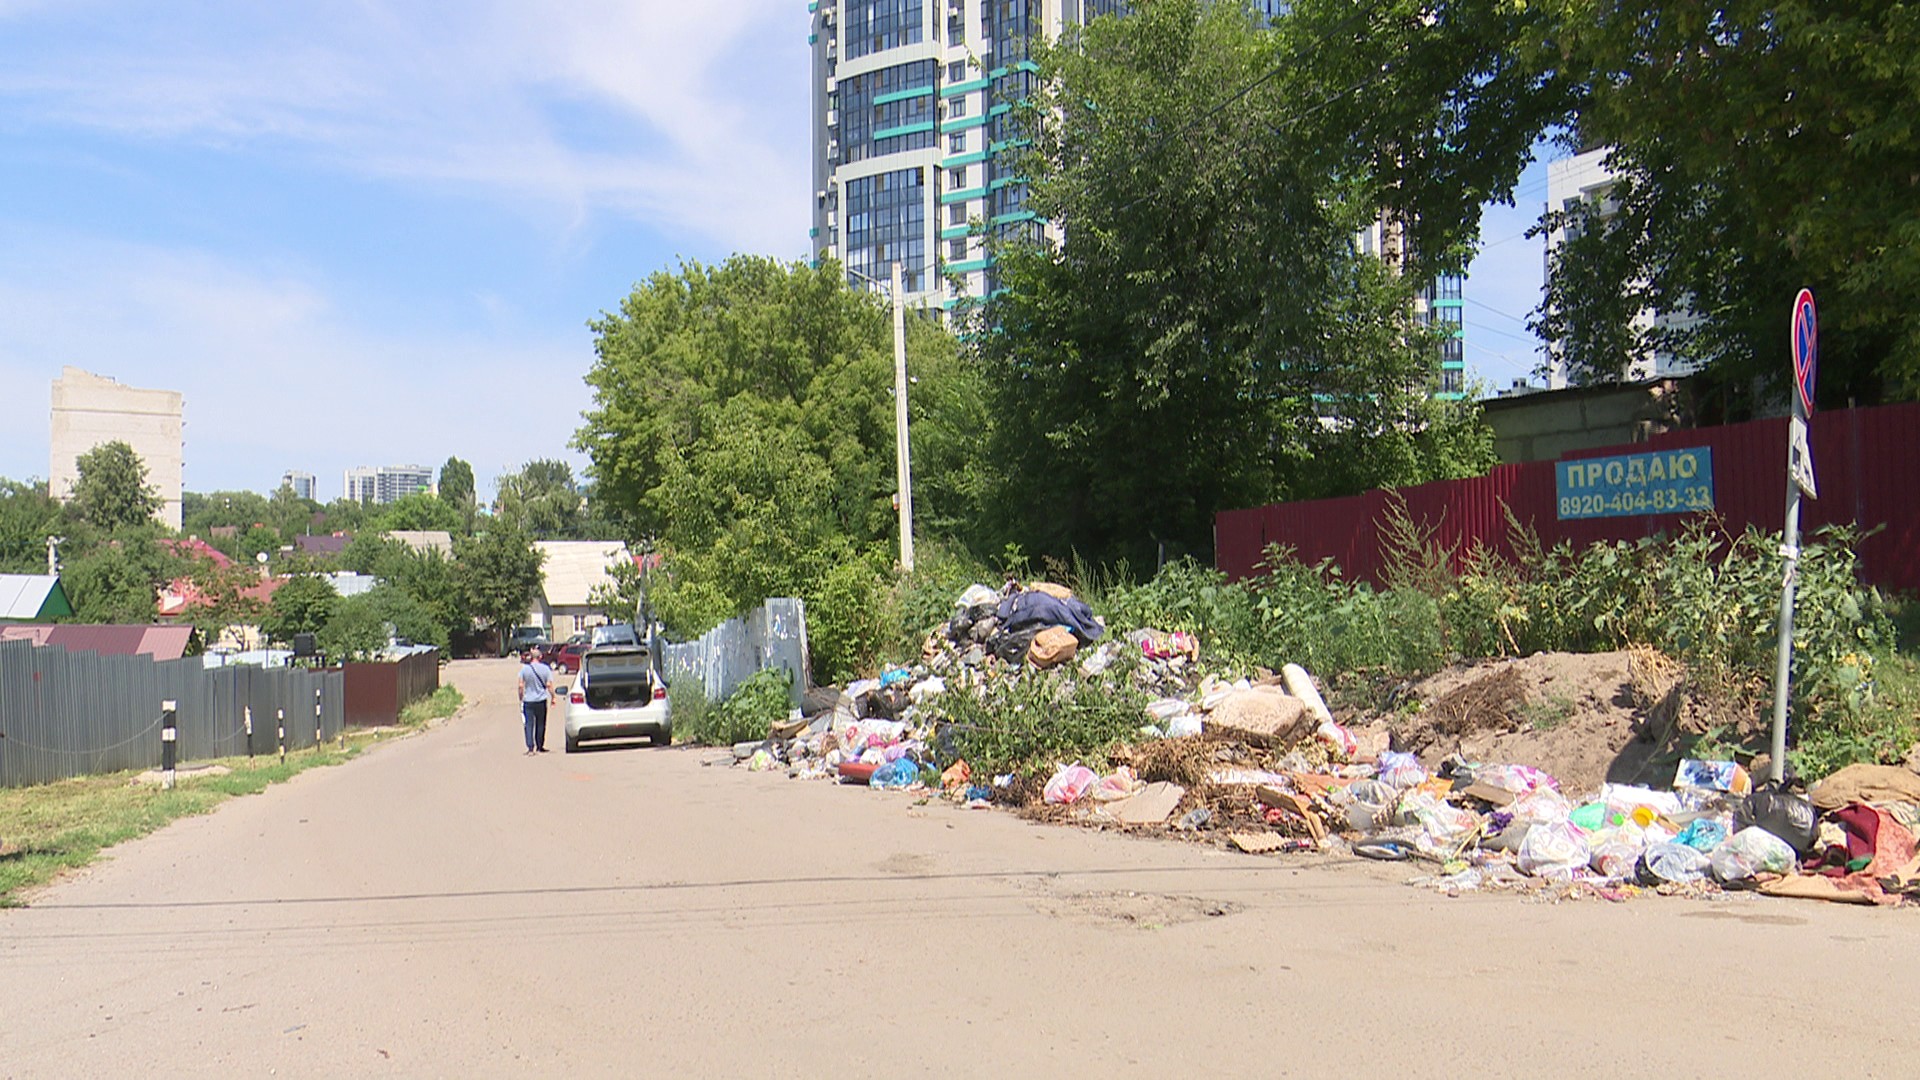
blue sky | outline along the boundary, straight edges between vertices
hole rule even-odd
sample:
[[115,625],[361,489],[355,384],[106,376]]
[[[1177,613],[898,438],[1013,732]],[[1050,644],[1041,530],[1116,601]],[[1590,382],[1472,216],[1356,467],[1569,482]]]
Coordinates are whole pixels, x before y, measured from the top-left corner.
[[[736,0],[723,4],[626,0],[312,1],[299,5],[215,0],[183,6],[116,0],[0,0],[0,477],[45,476],[50,384],[64,364],[186,395],[188,489],[271,489],[288,468],[316,473],[321,499],[337,498],[346,466],[470,460],[485,491],[498,473],[536,456],[578,458],[565,448],[590,397],[580,378],[593,360],[586,321],[615,306],[636,282],[685,258],[713,262],[737,250],[797,259],[808,255],[808,16],[802,0]],[[1539,290],[1539,242],[1514,238],[1541,209],[1544,171],[1537,165],[1522,182],[1519,211],[1497,207],[1482,228],[1489,245],[1466,288],[1469,373],[1501,386],[1536,363],[1521,323]]]

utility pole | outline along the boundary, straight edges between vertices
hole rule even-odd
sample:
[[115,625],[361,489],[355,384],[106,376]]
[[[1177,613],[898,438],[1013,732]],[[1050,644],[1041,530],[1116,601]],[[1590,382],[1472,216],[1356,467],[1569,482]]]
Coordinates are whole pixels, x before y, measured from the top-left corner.
[[908,418],[908,381],[906,363],[902,277],[900,264],[896,261],[892,266],[891,284],[895,371],[896,420],[897,497],[900,539],[900,561],[904,571],[912,572],[915,566],[912,527],[912,494]]

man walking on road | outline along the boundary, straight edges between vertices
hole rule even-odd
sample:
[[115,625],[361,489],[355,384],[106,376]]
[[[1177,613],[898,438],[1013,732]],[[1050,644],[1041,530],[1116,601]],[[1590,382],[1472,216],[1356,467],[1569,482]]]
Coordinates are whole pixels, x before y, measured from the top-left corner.
[[523,663],[519,670],[518,681],[519,696],[523,706],[523,717],[527,754],[546,751],[545,743],[548,708],[551,695],[552,669],[541,660],[541,651],[536,647],[530,647],[522,653]]

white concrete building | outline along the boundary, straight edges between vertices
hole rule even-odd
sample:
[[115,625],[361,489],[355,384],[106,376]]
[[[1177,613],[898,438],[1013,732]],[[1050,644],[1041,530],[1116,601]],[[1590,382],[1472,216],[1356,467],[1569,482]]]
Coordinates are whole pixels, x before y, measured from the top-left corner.
[[145,464],[148,484],[163,500],[154,517],[175,531],[181,527],[184,462],[184,398],[178,391],[133,388],[69,365],[52,384],[49,475],[49,493],[62,502],[69,500],[78,477],[77,459],[101,444],[118,441],[128,444]]
[[[1608,194],[1616,178],[1604,161],[1610,148],[1600,146],[1547,164],[1547,207],[1550,212],[1570,211],[1583,203],[1598,204],[1603,219],[1615,211]],[[1697,366],[1657,347],[1631,360],[1619,376],[1625,382],[1684,376],[1697,370]],[[1632,325],[1640,329],[1685,329],[1698,322],[1699,316],[1686,309],[1663,312],[1648,308],[1635,314]],[[1564,389],[1568,384],[1568,369],[1562,352],[1557,348],[1549,349],[1548,389]],[[1552,274],[1553,253],[1570,238],[1565,227],[1549,231],[1546,252],[1546,275]]]
[[357,467],[346,469],[343,475],[344,498],[367,504],[386,505],[417,492],[432,492],[434,487],[434,474],[431,468],[418,465],[400,465],[376,467]]
[[282,477],[281,486],[290,487],[297,498],[315,500],[316,478],[313,474],[304,471],[288,470]]

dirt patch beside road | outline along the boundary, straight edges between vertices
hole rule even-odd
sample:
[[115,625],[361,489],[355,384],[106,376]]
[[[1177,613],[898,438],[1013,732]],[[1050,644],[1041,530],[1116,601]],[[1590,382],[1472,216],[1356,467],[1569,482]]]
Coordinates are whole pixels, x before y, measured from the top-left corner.
[[1430,768],[1455,752],[1471,762],[1526,764],[1554,775],[1568,793],[1587,793],[1608,781],[1666,787],[1680,755],[1671,718],[1647,700],[1648,674],[1634,670],[1647,662],[1626,651],[1587,654],[1541,653],[1525,658],[1485,661],[1450,668],[1411,685],[1402,708],[1381,721],[1392,731],[1395,747],[1414,750]]

